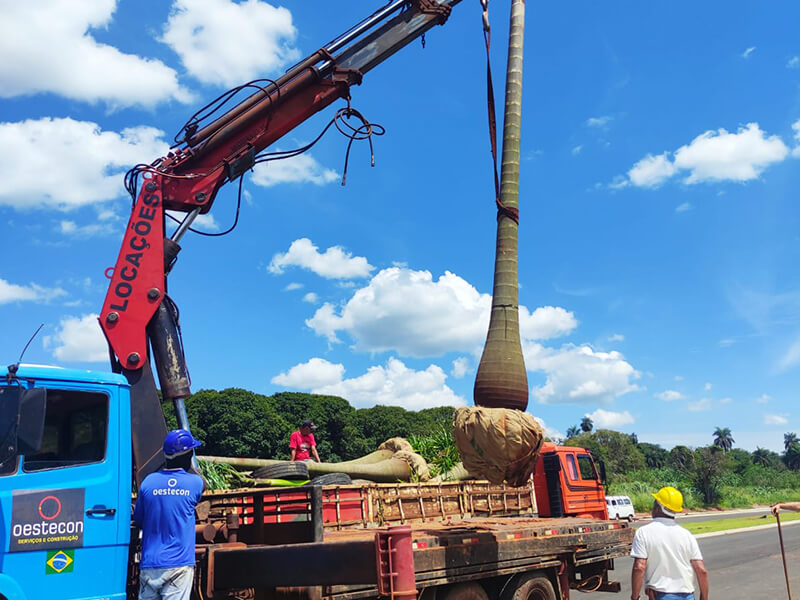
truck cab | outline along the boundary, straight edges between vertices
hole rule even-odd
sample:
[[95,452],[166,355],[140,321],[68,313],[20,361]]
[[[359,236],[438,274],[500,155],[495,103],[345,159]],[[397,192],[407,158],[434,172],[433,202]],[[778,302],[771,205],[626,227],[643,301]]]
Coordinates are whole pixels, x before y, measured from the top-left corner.
[[536,500],[540,517],[561,517],[570,516],[608,520],[608,514],[603,483],[605,478],[602,462],[599,469],[590,451],[580,447],[558,446],[551,442],[545,442],[538,457],[534,477]]
[[[0,598],[10,600],[36,600],[46,598],[106,598],[120,600],[125,598],[129,546],[132,468],[130,433],[129,387],[124,377],[114,374],[47,367],[23,365],[10,377],[8,369],[0,368],[0,421],[5,439],[0,460]],[[33,430],[39,434],[39,448],[27,446],[24,438]],[[32,396],[36,396],[38,406],[31,410],[28,405]]]

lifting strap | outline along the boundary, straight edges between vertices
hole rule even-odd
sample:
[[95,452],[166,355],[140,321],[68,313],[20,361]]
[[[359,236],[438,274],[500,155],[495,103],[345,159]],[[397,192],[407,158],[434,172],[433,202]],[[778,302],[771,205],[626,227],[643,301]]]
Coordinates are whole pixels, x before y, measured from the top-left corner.
[[490,53],[491,31],[489,20],[488,5],[489,0],[480,0],[483,11],[482,17],[487,61],[487,94],[488,122],[491,150],[493,160],[495,195],[495,200],[498,212],[497,216],[498,221],[502,215],[507,217],[519,225],[519,208],[505,206],[500,199],[500,182],[497,165],[497,132],[495,98],[490,60]]

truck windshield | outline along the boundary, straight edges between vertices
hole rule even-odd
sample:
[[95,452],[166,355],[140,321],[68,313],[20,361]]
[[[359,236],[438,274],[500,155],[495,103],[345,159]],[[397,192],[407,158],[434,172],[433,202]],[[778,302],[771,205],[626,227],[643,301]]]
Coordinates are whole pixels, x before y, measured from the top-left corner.
[[48,387],[44,430],[41,449],[36,454],[23,456],[23,471],[30,472],[100,462],[105,458],[108,424],[108,413],[109,399],[106,394],[91,392],[54,389]]

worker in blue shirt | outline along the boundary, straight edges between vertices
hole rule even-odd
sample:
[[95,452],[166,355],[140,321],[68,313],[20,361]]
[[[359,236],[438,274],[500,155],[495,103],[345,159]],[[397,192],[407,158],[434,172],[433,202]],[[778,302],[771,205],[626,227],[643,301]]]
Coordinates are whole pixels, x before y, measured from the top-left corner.
[[195,507],[199,501],[204,488],[204,481],[192,467],[193,450],[203,443],[194,439],[188,430],[178,429],[169,432],[165,439],[163,449],[166,459],[166,467],[147,476],[139,488],[133,518],[142,531],[139,600],[190,600],[194,576],[195,554]]

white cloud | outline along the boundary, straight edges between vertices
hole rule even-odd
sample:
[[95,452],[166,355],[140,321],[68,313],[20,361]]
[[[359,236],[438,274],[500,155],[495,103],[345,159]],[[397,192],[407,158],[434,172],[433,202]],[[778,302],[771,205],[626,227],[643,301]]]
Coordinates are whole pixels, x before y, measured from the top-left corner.
[[604,116],[588,118],[585,124],[589,127],[602,128],[609,124],[613,117],[606,115]]
[[288,372],[281,373],[271,379],[271,383],[298,389],[312,389],[341,382],[345,369],[342,364],[336,364],[320,358],[312,358],[307,362],[293,366]]
[[683,146],[675,152],[675,165],[678,169],[691,171],[684,183],[691,184],[709,181],[723,181],[727,180],[742,182],[757,178],[763,170],[773,163],[782,161],[788,153],[787,147],[778,136],[766,136],[756,123],[749,123],[735,133],[730,133],[724,129],[720,129],[716,132],[708,131],[697,137],[688,145]]
[[794,138],[797,145],[795,147],[792,151],[792,157],[800,157],[800,120],[796,120],[792,125],[792,128],[794,132]]
[[675,381],[683,381],[684,379],[685,378],[681,375],[675,375],[674,378]]
[[621,342],[625,340],[625,336],[623,334],[615,333],[608,337],[608,341],[613,342]]
[[374,268],[364,257],[354,257],[339,246],[332,246],[323,253],[307,238],[301,238],[293,241],[286,253],[278,253],[274,255],[268,267],[269,272],[276,274],[282,274],[287,266],[295,266],[307,269],[322,277],[329,279],[346,279],[367,277]]
[[544,420],[537,416],[533,416],[534,420],[536,420],[543,429],[546,437],[552,440],[562,439],[566,438],[565,437],[564,433],[558,430],[548,426]]
[[674,153],[674,159],[670,160],[668,152],[655,156],[649,154],[634,165],[628,173],[628,179],[612,185],[612,187],[623,187],[628,184],[651,188],[658,186],[679,172],[689,172],[682,182],[689,185],[706,182],[730,181],[743,182],[758,178],[763,171],[772,164],[783,161],[790,152],[785,143],[776,135],[766,136],[756,123],[750,123],[733,134],[721,128],[716,131],[707,131],[695,138],[690,144],[682,146]]
[[576,156],[580,154],[584,146],[580,145],[576,145],[578,146],[573,147],[571,151],[572,155]]
[[316,185],[323,185],[339,180],[339,174],[334,170],[322,166],[308,152],[288,158],[257,164],[254,168],[251,180],[253,184],[265,187],[270,187],[278,184],[289,183],[312,183]]
[[319,299],[317,294],[313,292],[308,292],[310,293],[306,293],[303,297],[303,301],[312,304],[317,304],[319,300]]
[[69,236],[82,238],[115,234],[118,230],[112,224],[106,223],[92,223],[85,225],[78,225],[75,221],[69,220],[62,220],[59,224],[59,231],[63,234]]
[[[447,271],[435,281],[430,272],[398,267],[392,267],[379,271],[365,287],[356,290],[344,306],[338,308],[326,302],[305,324],[319,335],[326,336],[330,342],[339,342],[338,332],[347,332],[355,341],[355,348],[360,351],[377,352],[392,350],[404,356],[436,356],[449,352],[478,352],[486,337],[491,306],[491,295],[480,293],[464,279]],[[559,307],[540,307],[532,312],[522,305],[519,310],[521,336],[526,339],[546,339],[569,332],[578,324],[573,314]]]
[[34,283],[27,285],[23,285],[13,284],[3,279],[0,279],[0,305],[15,302],[48,302],[67,293],[62,288],[46,288]]
[[653,395],[657,398],[663,401],[669,402],[684,399],[685,396],[681,393],[675,390],[667,390]]
[[542,340],[560,336],[570,332],[576,328],[578,324],[573,313],[560,307],[546,306],[537,308],[531,314],[525,306],[519,307],[520,334],[523,339]]
[[44,337],[43,342],[45,348],[51,350],[53,354],[59,361],[70,362],[101,362],[109,360],[108,346],[99,324],[97,314],[88,314],[81,317],[66,317],[62,319],[54,335]]
[[193,223],[193,227],[196,227],[198,230],[208,232],[218,232],[221,228],[211,213],[208,213],[203,215],[204,214],[197,215]]
[[446,384],[446,375],[440,367],[432,364],[422,372],[409,369],[402,361],[391,357],[384,366],[371,366],[365,374],[355,378],[313,387],[311,393],[340,396],[359,406],[386,405],[400,406],[412,410],[441,406],[456,406],[465,404],[464,399],[453,392]]
[[[42,93],[52,93],[74,100],[92,102],[104,101],[113,107],[136,105],[151,107],[160,102],[173,99],[183,102],[191,101],[191,95],[178,84],[176,72],[159,61],[121,52],[118,48],[97,42],[89,30],[105,28],[110,24],[117,2],[113,0],[94,0],[90,2],[65,2],[61,0],[38,0],[34,2],[4,2],[0,22],[0,96],[5,98]],[[145,34],[143,30],[136,33],[141,36]]]
[[746,49],[741,55],[742,58],[746,59],[756,50],[756,46],[751,46]]
[[533,394],[541,403],[587,403],[592,402],[607,403],[619,396],[641,388],[632,382],[640,377],[640,373],[629,364],[619,352],[599,352],[586,345],[578,346],[568,344],[559,349],[547,348],[537,343],[527,342],[523,344],[526,367],[531,371],[542,371],[546,373],[546,384],[533,389]]
[[695,402],[688,403],[688,410],[694,412],[707,411],[711,409],[712,401],[710,398],[703,398]]
[[704,390],[706,391],[710,391],[712,388],[713,387],[711,383],[710,382],[706,382],[704,385]]
[[671,177],[676,173],[676,168],[665,152],[659,156],[648,155],[639,161],[632,167],[628,173],[629,181],[634,185],[641,187],[656,187]]
[[790,69],[795,69],[800,68],[800,56],[794,56],[787,60],[786,67]]
[[292,282],[287,285],[284,289],[284,291],[292,291],[301,289],[304,287],[302,283]]
[[736,343],[734,339],[726,338],[728,339],[723,339],[718,342],[719,347],[727,347],[731,346]]
[[732,398],[728,397],[724,397],[719,400],[719,402],[721,405],[728,404],[732,402]]
[[694,207],[688,202],[685,202],[676,207],[675,212],[677,213],[681,213],[689,211]]
[[764,404],[768,403],[771,399],[771,397],[770,396],[766,394],[762,394],[762,395],[757,398],[756,398],[755,402],[760,404]]
[[161,40],[172,48],[179,56],[185,68],[192,76],[205,83],[231,87],[276,71],[301,58],[298,50],[292,46],[297,34],[290,11],[258,0],[247,0],[238,3],[228,0],[175,0]]
[[451,375],[455,378],[461,378],[465,376],[470,370],[470,360],[466,357],[459,357],[453,361],[452,366]]
[[595,428],[616,428],[636,422],[634,418],[628,411],[619,412],[608,411],[598,407],[594,412],[585,414],[593,421]]
[[763,424],[768,425],[784,425],[788,424],[788,420],[785,415],[771,414],[765,414],[763,418]]
[[800,364],[800,339],[798,339],[788,347],[778,362],[778,370],[783,371],[787,370]]
[[13,123],[0,123],[0,148],[6,149],[0,162],[0,205],[7,205],[19,209],[30,209],[44,207],[66,210],[119,197],[123,192],[123,174],[131,165],[161,156],[168,150],[168,145],[162,138],[163,132],[150,127],[127,128],[120,133],[101,130],[98,124],[67,119],[44,118]]

